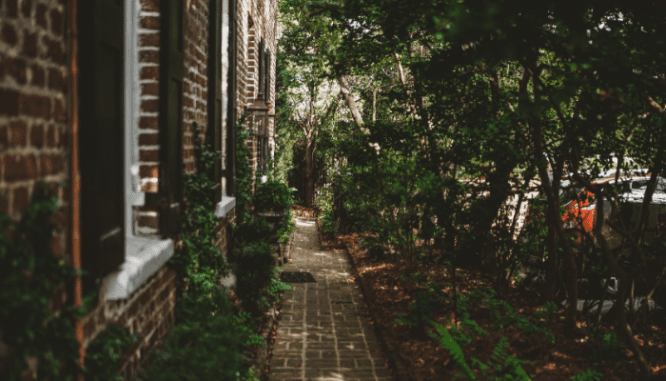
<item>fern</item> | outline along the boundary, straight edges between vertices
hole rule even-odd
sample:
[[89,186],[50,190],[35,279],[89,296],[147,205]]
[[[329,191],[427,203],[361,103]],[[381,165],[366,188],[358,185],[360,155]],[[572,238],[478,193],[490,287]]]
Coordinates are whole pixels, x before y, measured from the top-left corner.
[[477,379],[473,371],[467,363],[462,349],[449,333],[446,328],[432,321],[432,325],[437,329],[439,336],[429,331],[429,335],[449,351],[449,352],[460,369],[461,367],[464,373],[457,373],[455,377],[466,376],[470,380],[475,380]]
[[600,381],[601,379],[602,374],[599,372],[591,368],[575,376],[574,376],[569,380],[573,381]]
[[[507,337],[502,337],[494,350],[488,363],[484,363],[475,357],[470,360],[471,365],[467,363],[464,353],[460,345],[460,339],[453,336],[447,329],[436,323],[430,322],[436,329],[439,335],[431,332],[428,334],[445,348],[448,350],[457,365],[462,370],[455,375],[456,379],[462,377],[471,380],[476,380],[478,379],[471,367],[475,367],[479,369],[483,380],[498,380],[531,381],[530,376],[526,373],[522,367],[523,364],[532,364],[531,362],[515,358],[508,354],[509,343]],[[464,342],[472,342],[465,335]],[[452,327],[452,331],[459,333],[462,331],[456,331]],[[497,376],[493,377],[493,374],[502,376]],[[479,326],[479,330],[484,332]],[[470,320],[475,325],[476,323]]]

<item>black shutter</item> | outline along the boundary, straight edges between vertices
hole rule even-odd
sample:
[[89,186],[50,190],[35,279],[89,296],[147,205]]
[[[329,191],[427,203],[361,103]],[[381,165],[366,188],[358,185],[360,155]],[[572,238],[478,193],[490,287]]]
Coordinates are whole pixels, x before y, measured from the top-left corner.
[[118,269],[123,262],[125,254],[124,175],[124,15],[123,0],[87,0],[79,2],[79,77],[80,143],[78,149],[81,174],[81,223],[82,267],[88,273],[84,280],[87,287],[105,275]]
[[[222,98],[221,79],[221,63],[222,53],[221,49],[222,35],[222,0],[211,0],[209,12],[209,54],[208,66],[209,70],[208,75],[208,99],[207,103],[208,121],[207,135],[213,149],[217,152],[221,151]],[[215,161],[213,172],[210,174],[216,185],[213,191],[213,201],[216,203],[220,201],[222,196],[221,187],[221,158]]]
[[183,163],[182,158],[182,124],[184,61],[184,40],[183,13],[184,7],[183,0],[161,1],[161,15],[160,80],[160,106],[159,110],[160,130],[160,180],[158,200],[157,204],[160,209],[160,229],[163,237],[168,237],[179,232],[181,224]]
[[236,195],[236,130],[237,110],[236,106],[237,96],[236,68],[237,58],[237,39],[236,0],[230,0],[228,4],[229,24],[229,60],[228,83],[227,91],[228,97],[227,134],[227,156],[225,175],[226,179],[227,191],[229,195]]

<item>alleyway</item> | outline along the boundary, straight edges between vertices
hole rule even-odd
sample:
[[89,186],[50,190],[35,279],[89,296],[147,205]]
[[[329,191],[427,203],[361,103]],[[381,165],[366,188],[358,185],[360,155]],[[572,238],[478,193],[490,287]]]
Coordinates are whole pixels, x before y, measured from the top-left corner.
[[350,278],[351,267],[344,252],[337,253],[321,251],[314,221],[298,219],[293,249],[294,260],[283,267],[285,272],[310,272],[315,279],[315,283],[291,283],[293,289],[284,294],[283,302],[271,364],[270,380],[329,381],[389,381],[390,377],[373,332],[363,324],[360,312],[363,302],[358,288]]

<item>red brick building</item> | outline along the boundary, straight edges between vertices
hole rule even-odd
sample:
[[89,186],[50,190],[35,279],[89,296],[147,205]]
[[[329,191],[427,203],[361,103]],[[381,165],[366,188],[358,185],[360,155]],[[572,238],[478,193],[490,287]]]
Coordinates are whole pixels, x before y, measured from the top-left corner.
[[[194,151],[196,128],[223,154],[211,176],[220,181],[216,193],[219,236],[217,246],[226,253],[230,222],[234,219],[235,126],[247,108],[262,93],[269,109],[262,135],[254,134],[247,144],[253,149],[251,164],[255,170],[264,168],[273,140],[276,36],[277,0],[9,0],[0,0],[0,210],[17,221],[30,201],[37,182],[46,182],[59,196],[61,232],[53,238],[53,252],[75,268],[83,268],[89,275],[82,278],[73,295],[64,294],[55,297],[80,303],[81,293],[94,288],[99,294],[97,305],[78,325],[77,333],[84,348],[110,323],[118,323],[139,336],[141,342],[121,370],[129,379],[145,356],[174,324],[176,274],[165,265],[179,244],[180,219],[183,209],[183,175],[195,172]],[[255,118],[244,118],[248,129]]]

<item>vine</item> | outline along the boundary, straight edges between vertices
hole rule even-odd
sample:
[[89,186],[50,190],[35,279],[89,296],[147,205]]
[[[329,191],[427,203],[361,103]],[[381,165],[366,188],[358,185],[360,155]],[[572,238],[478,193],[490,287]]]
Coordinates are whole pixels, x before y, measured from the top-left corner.
[[250,137],[249,133],[243,130],[242,124],[237,124],[236,159],[236,220],[237,224],[241,224],[249,220],[250,216],[247,207],[251,199],[251,190],[252,176],[249,159],[250,152],[245,142]]
[[[229,267],[221,251],[215,246],[216,234],[215,228],[218,222],[214,213],[215,207],[213,192],[216,182],[211,179],[208,174],[212,172],[215,160],[219,160],[221,153],[213,151],[209,144],[204,140],[195,145],[195,157],[197,169],[196,173],[186,176],[185,181],[185,206],[182,239],[182,248],[178,250],[170,262],[171,266],[176,270],[181,281],[178,286],[177,321],[188,320],[197,303],[206,302],[212,302],[211,293],[218,287],[219,279],[228,273]],[[195,136],[201,136],[198,129],[195,123]]]
[[91,342],[86,351],[86,357],[85,366],[89,381],[123,381],[124,377],[118,374],[118,365],[123,356],[125,350],[131,347],[137,340],[136,334],[131,334],[122,326],[115,324],[109,324],[103,332],[101,333]]
[[72,380],[77,371],[81,370],[79,363],[79,343],[74,334],[73,321],[86,313],[86,307],[76,308],[68,302],[57,312],[52,311],[51,300],[57,290],[72,284],[77,271],[64,263],[64,259],[54,256],[51,245],[56,228],[52,219],[58,207],[58,200],[43,182],[36,186],[32,202],[24,212],[19,222],[12,221],[7,215],[0,213],[0,247],[0,332],[0,341],[9,347],[9,356],[2,360],[6,365],[4,370],[0,368],[0,377],[9,380],[21,380],[23,375],[29,368],[27,359],[37,360],[36,375],[41,379]]
[[[263,338],[252,331],[257,322],[246,313],[237,313],[219,283],[220,278],[228,274],[230,267],[223,254],[215,245],[217,220],[214,211],[213,189],[216,184],[209,176],[215,161],[220,159],[220,153],[213,151],[205,139],[195,146],[196,173],[185,177],[185,195],[186,205],[182,236],[183,247],[171,258],[170,265],[178,272],[179,280],[176,307],[177,323],[161,350],[151,353],[150,357],[152,365],[141,378],[148,380],[217,379],[230,380],[249,380],[253,378],[248,370],[250,363],[247,352],[251,345],[263,343]],[[249,195],[249,183],[239,175],[238,188],[238,208],[244,205],[243,194]],[[248,164],[239,159],[239,172],[244,173]],[[243,141],[248,136],[239,131],[239,141]],[[195,124],[195,136],[201,136],[199,132]]]

